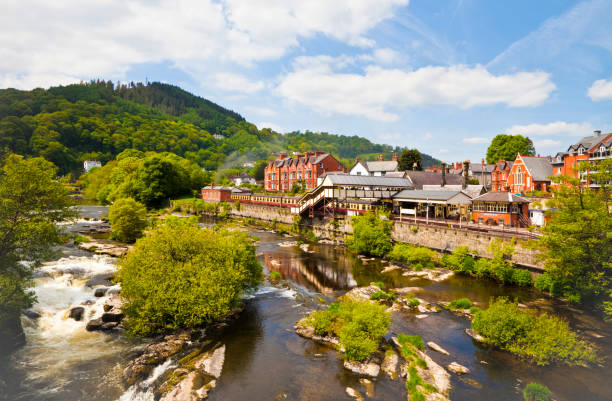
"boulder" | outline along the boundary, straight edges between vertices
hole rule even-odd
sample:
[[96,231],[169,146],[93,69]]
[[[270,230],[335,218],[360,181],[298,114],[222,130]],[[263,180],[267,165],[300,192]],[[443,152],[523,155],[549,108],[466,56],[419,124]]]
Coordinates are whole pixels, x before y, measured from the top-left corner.
[[399,357],[394,351],[393,354],[386,355],[382,363],[381,368],[383,372],[393,379],[397,379],[398,375],[398,367]]
[[37,312],[33,310],[29,309],[28,310],[24,310],[22,313],[27,317],[30,319],[35,320],[41,317],[41,315]]
[[205,373],[218,379],[221,375],[222,370],[224,362],[226,345],[223,345],[213,350],[208,352],[196,361],[194,365],[196,369],[198,369]]
[[371,398],[375,397],[374,396],[374,383],[370,380],[366,378],[361,378],[360,377],[359,382],[364,386],[366,394],[366,397]]
[[106,293],[108,290],[108,288],[106,287],[99,287],[101,288],[96,288],[94,292],[94,296],[97,297],[103,297]]
[[304,317],[294,325],[294,329],[299,336],[310,339],[325,344],[338,349],[342,352],[344,351],[339,341],[336,337],[326,336],[320,336],[315,333],[314,327],[308,324],[308,317]]
[[447,369],[452,372],[458,374],[467,374],[470,372],[468,368],[455,362],[453,362],[448,365],[447,364]]
[[351,397],[357,399],[355,400],[363,401],[363,398],[361,394],[356,390],[350,387],[346,387],[346,393]]
[[380,370],[380,365],[374,362],[370,361],[363,362],[355,361],[344,361],[344,367],[349,370],[355,373],[372,377],[378,377]]
[[143,354],[137,358],[129,362],[123,372],[123,378],[128,385],[132,385],[137,381],[145,378],[153,368],[161,363],[170,356],[174,355],[183,349],[186,343],[191,340],[191,333],[183,332],[173,335],[165,336],[163,341],[147,346]]
[[75,320],[76,321],[80,321],[82,318],[85,310],[84,307],[81,306],[70,308],[69,317]]
[[123,319],[124,315],[121,310],[111,310],[113,311],[106,312],[102,314],[101,318],[104,323],[114,322],[119,323]]
[[110,321],[112,322],[107,322],[103,324],[102,325],[100,328],[101,331],[110,331],[114,329],[119,327],[119,323],[118,322]]
[[106,323],[111,322],[119,322],[123,319],[124,315],[121,309],[123,302],[118,295],[114,295],[106,300],[103,306],[104,313],[102,315],[102,321]]
[[366,287],[356,287],[347,292],[343,297],[355,301],[370,301],[370,296],[376,292],[381,290],[377,285],[371,285]]
[[177,384],[169,391],[160,398],[160,401],[198,401],[202,398],[196,391],[203,387],[204,383],[200,375],[195,372],[190,372]]
[[98,319],[93,319],[89,321],[86,325],[86,330],[89,331],[93,331],[100,330],[102,326],[104,323],[101,318],[96,318]]
[[468,328],[465,329],[466,334],[476,341],[482,343],[485,341],[485,338],[480,335],[473,330],[474,329]]
[[387,273],[396,270],[401,269],[401,267],[396,265],[388,265],[390,266],[386,266],[381,272],[382,273]]
[[443,348],[438,345],[434,342],[432,341],[428,341],[430,342],[427,342],[428,347],[437,352],[447,355],[450,353]]
[[85,284],[88,287],[92,288],[96,286],[112,286],[113,273],[103,273],[105,274],[100,274],[92,276]]

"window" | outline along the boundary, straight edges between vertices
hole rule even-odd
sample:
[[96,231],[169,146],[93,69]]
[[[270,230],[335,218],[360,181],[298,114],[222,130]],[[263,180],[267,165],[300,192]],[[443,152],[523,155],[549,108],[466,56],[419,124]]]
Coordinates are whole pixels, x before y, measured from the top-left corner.
[[578,149],[578,154],[581,155],[585,154],[584,153],[584,149],[585,148],[581,147]]
[[360,176],[361,175],[361,171],[357,171],[356,175]]

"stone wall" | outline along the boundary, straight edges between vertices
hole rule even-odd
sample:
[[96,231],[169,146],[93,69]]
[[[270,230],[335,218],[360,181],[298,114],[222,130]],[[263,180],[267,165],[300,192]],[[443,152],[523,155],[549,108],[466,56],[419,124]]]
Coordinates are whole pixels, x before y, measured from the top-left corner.
[[[421,225],[395,221],[391,235],[393,240],[426,247],[445,252],[451,252],[459,246],[466,246],[477,255],[483,257],[492,257],[489,247],[495,237],[510,243],[510,238],[463,229]],[[307,229],[311,229],[318,238],[331,240],[341,243],[346,235],[352,234],[352,227],[349,219],[338,219],[335,224],[318,219],[302,218],[302,226]],[[280,223],[293,224],[293,216],[288,208],[283,208],[246,204],[241,204],[241,210],[232,210],[231,215],[268,221],[275,220]],[[512,257],[513,262],[522,266],[538,270],[542,270],[542,263],[536,259],[538,252],[524,247],[522,241],[517,241],[515,248],[516,252]],[[413,227],[418,228],[413,231]]]

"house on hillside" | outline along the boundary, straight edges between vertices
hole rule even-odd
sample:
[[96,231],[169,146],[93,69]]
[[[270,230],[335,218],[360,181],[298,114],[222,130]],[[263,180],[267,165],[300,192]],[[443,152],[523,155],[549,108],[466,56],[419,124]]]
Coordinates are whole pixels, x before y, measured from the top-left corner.
[[314,189],[317,185],[317,179],[321,174],[329,172],[346,172],[345,167],[336,159],[331,154],[319,151],[314,152],[307,152],[303,154],[297,154],[293,157],[287,157],[287,154],[283,152],[276,160],[269,162],[265,168],[264,183],[266,191],[273,192],[286,192],[290,191],[294,184],[303,184],[306,190]]
[[83,166],[85,172],[89,172],[89,170],[95,167],[101,167],[102,165],[100,161],[94,160],[85,160]]
[[519,154],[514,162],[509,175],[507,185],[511,193],[522,194],[532,191],[542,191],[546,192],[550,190],[551,181],[549,177],[553,174],[553,168],[550,157],[530,156],[523,156]]
[[398,164],[397,155],[398,154],[394,153],[391,161],[385,161],[382,154],[378,156],[378,160],[374,161],[361,161],[356,157],[355,164],[351,168],[349,172],[350,175],[367,176],[384,176],[388,173],[398,171]]
[[505,161],[500,159],[496,164],[491,174],[491,192],[506,192],[509,190],[508,183],[508,177],[512,168],[514,161]]
[[229,176],[228,178],[232,183],[233,181],[234,185],[239,186],[245,183],[255,185],[256,181],[253,177],[246,173],[241,173],[243,174]]

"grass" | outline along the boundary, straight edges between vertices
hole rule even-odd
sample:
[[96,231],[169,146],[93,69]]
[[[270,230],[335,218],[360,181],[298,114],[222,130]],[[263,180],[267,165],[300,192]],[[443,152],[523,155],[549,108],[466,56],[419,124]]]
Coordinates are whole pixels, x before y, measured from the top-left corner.
[[86,243],[90,242],[90,239],[84,236],[78,234],[74,236],[74,242],[75,244]]
[[544,385],[536,383],[530,383],[523,389],[523,396],[525,401],[551,401],[552,392]]
[[420,301],[417,299],[413,298],[408,302],[408,306],[414,308],[420,305]]
[[394,292],[390,291],[391,292],[387,292],[380,290],[372,294],[371,294],[370,298],[371,300],[384,301],[392,301],[396,299],[396,295]]
[[462,299],[458,299],[451,301],[449,305],[449,309],[453,310],[454,309],[468,309],[472,307],[472,305],[471,301],[467,298],[460,298]]

